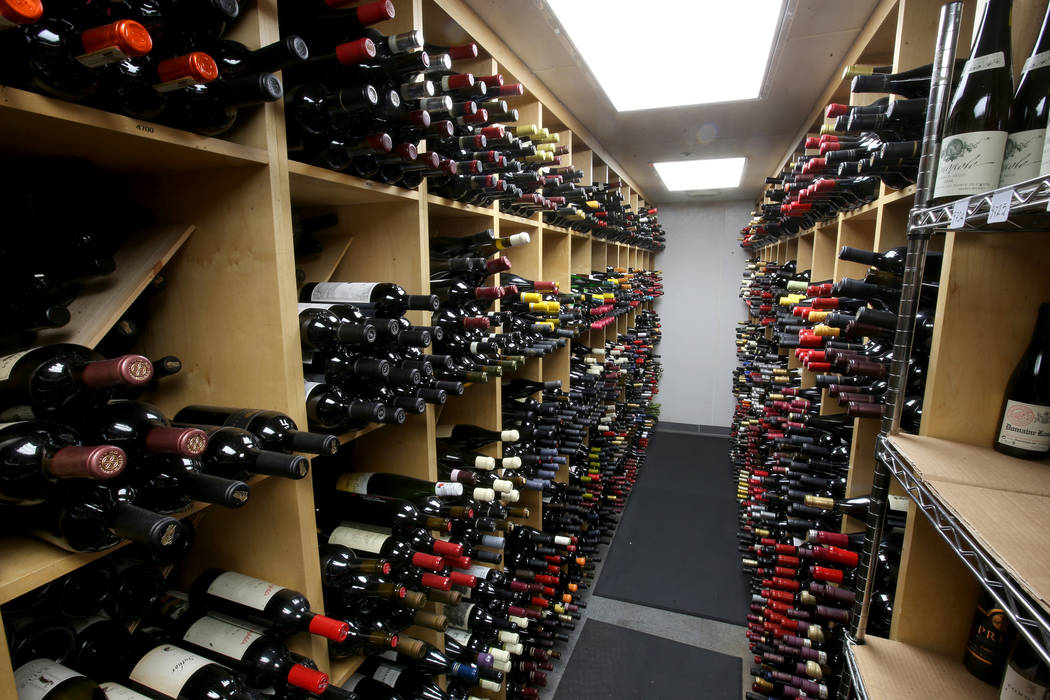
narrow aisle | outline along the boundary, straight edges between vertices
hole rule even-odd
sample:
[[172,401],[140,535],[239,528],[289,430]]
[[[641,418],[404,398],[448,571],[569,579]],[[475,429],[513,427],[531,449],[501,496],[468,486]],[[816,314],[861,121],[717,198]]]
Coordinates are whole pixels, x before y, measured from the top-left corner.
[[724,485],[727,468],[727,439],[657,431],[650,445],[648,461],[631,495],[612,543],[602,549],[584,614],[563,650],[563,662],[548,678],[548,684],[541,696],[545,700],[587,700],[591,698],[680,697],[707,700],[736,700],[743,697],[750,660],[743,626],[749,599],[745,578],[740,573],[735,545],[736,503]]

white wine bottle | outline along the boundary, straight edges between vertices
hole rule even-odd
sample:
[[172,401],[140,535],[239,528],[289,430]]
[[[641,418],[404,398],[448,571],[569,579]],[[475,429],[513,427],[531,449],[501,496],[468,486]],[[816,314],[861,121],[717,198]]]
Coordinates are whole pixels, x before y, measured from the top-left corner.
[[[1043,171],[1044,162],[1050,155],[1045,148],[1045,136],[1050,106],[1050,28],[1050,8],[1048,8],[1032,53],[1025,61],[1010,111],[1008,123],[1008,134],[999,186],[1011,185],[1039,176]],[[1046,167],[1050,168],[1050,162],[1045,162]]]
[[934,189],[934,201],[940,203],[994,189],[998,186],[1007,136],[1007,123],[1013,91],[1011,67],[1011,35],[1010,20],[1012,0],[988,0],[972,50],[951,100],[942,139]]

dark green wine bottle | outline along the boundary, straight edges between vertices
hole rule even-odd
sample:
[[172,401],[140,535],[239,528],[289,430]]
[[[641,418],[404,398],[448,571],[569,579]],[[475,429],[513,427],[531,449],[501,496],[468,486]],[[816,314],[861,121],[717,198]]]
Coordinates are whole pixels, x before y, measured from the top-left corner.
[[1013,92],[1011,65],[1011,25],[1010,20],[1012,0],[988,0],[972,50],[951,100],[941,144],[934,191],[934,203],[940,203],[994,189],[998,186],[1007,135],[1007,123]]

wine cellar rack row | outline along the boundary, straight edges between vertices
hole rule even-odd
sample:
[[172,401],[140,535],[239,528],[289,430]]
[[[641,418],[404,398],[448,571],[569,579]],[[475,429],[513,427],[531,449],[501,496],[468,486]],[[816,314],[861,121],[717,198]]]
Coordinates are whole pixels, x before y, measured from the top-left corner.
[[[402,189],[288,160],[282,102],[260,106],[223,139],[210,138],[0,86],[0,124],[7,135],[5,153],[29,156],[74,156],[89,160],[107,177],[106,186],[121,190],[153,213],[160,225],[138,233],[118,258],[119,284],[77,300],[68,327],[41,334],[40,342],[96,343],[162,267],[167,284],[163,300],[156,304],[138,350],[150,356],[175,353],[184,363],[182,372],[145,398],[169,414],[188,404],[238,405],[279,410],[306,428],[296,289],[296,267],[310,280],[395,281],[412,294],[429,293],[429,237],[465,235],[490,228],[503,235],[528,231],[532,243],[507,251],[516,275],[553,281],[568,291],[571,274],[615,267],[653,269],[654,253],[542,223],[540,213],[526,219],[428,194],[425,183],[417,190]],[[197,506],[181,516],[195,518],[196,541],[183,567],[183,586],[205,568],[217,566],[275,582],[304,593],[319,610],[322,599],[312,483],[309,476],[301,481],[255,477],[249,504],[235,512]],[[397,0],[397,18],[379,27],[387,34],[421,28],[428,40],[476,41],[482,56],[462,69],[485,75],[498,73],[525,86],[526,96],[512,100],[524,123],[556,131],[572,155],[561,160],[584,172],[583,183],[620,182],[623,198],[637,209],[646,199],[603,148],[465,4],[457,0]],[[438,410],[432,405],[397,428],[376,426],[340,437],[355,442],[356,466],[436,480],[435,425],[464,422],[500,430],[500,382],[473,384]],[[10,600],[107,554],[72,554],[26,537],[0,536],[0,604]],[[230,37],[254,49],[279,39],[276,0],[246,0]],[[323,251],[311,258],[294,259],[291,208],[308,213],[336,212],[340,224],[322,234]],[[351,676],[359,658],[329,664],[325,640],[302,634],[290,646],[312,657],[337,685]],[[513,376],[569,382],[569,347],[542,359],[532,359]],[[633,325],[636,311],[582,337],[584,344],[600,345]],[[4,634],[0,635],[0,696],[13,695],[13,674]],[[529,526],[542,526],[539,492],[527,491],[521,500],[530,509]],[[439,634],[416,631],[418,637],[440,644]],[[568,479],[565,465],[558,480]]]
[[[911,497],[889,640],[868,636],[861,645],[848,643],[845,651],[858,697],[996,699],[998,690],[972,677],[960,662],[969,633],[974,606],[982,585],[1005,606],[1016,625],[1045,640],[1050,610],[1050,544],[1042,534],[1050,520],[1050,475],[1044,463],[1012,459],[991,450],[1003,388],[1029,341],[1032,320],[1040,303],[1050,297],[1045,220],[1026,216],[1037,212],[1045,216],[1047,186],[1044,177],[1010,186],[1010,217],[1000,224],[987,222],[994,191],[918,212],[916,227],[934,232],[929,248],[944,253],[920,434],[879,437],[879,420],[855,418],[847,497],[870,494],[877,455],[895,474],[890,493]],[[864,276],[866,266],[837,259],[842,245],[881,252],[905,245],[915,187],[893,192],[884,186],[877,201],[757,250],[759,259],[781,262],[797,260],[797,270],[811,269],[811,280]],[[931,62],[941,3],[899,0],[880,3],[841,64],[891,65],[896,73]],[[1012,23],[1016,74],[1034,40],[1046,3],[1015,0]],[[882,94],[851,95],[840,70],[825,90],[799,137],[820,131],[823,106],[830,102],[871,103]],[[965,1],[958,54],[966,56],[977,2]],[[843,412],[823,391],[822,414]],[[846,518],[844,530],[862,532],[863,522]],[[815,387],[815,375],[802,369],[802,387]],[[1044,659],[1050,650],[1043,644],[1037,646]],[[792,355],[788,366],[801,367]]]

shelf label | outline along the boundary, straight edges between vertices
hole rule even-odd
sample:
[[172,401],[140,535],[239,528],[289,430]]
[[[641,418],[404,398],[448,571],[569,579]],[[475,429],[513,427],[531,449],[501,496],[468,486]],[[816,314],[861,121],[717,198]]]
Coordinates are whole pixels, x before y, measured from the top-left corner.
[[989,223],[998,223],[1005,222],[1008,218],[1013,195],[1013,189],[1005,189],[997,192],[992,196],[987,221]]
[[959,229],[964,227],[969,202],[969,198],[964,198],[954,203],[951,212],[951,218],[949,227],[952,229]]

